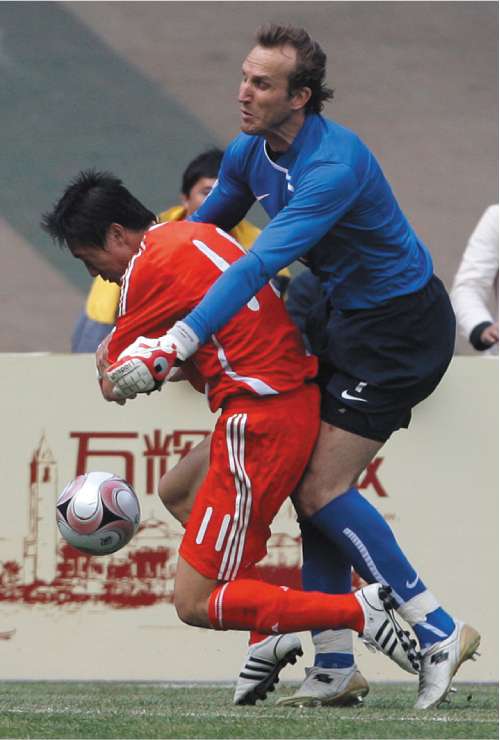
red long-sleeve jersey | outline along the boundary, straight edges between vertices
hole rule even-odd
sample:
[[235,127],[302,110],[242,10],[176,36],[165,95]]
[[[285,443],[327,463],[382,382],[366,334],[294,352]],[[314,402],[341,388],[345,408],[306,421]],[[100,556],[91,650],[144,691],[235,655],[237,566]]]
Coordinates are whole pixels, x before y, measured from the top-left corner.
[[[114,362],[125,348],[139,336],[160,337],[197,304],[225,269],[245,253],[232,237],[213,225],[182,221],[155,225],[146,232],[139,251],[131,260],[122,280],[118,318],[108,349],[109,361]],[[212,412],[220,408],[227,397],[247,393],[258,396],[274,395],[295,389],[317,374],[317,359],[306,352],[299,332],[291,320],[275,288],[267,283],[227,324],[193,355],[183,367],[189,380],[197,387],[202,379]]]

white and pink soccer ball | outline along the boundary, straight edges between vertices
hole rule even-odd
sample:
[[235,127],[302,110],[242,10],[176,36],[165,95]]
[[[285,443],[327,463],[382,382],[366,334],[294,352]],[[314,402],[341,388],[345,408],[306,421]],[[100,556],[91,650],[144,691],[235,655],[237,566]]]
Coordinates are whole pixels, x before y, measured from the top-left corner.
[[110,473],[102,472],[91,472],[77,477],[67,485],[57,499],[56,508],[56,519],[60,533],[71,546],[87,554],[94,555],[107,555],[115,552],[127,544],[137,531],[140,521],[140,508],[138,499],[132,487],[123,479]]

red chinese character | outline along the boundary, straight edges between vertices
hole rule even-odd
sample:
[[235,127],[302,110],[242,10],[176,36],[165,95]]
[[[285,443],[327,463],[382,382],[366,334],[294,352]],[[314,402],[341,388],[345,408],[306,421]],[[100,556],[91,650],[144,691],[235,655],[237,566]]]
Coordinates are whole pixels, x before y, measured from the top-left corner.
[[388,494],[380,482],[377,475],[377,471],[383,461],[384,457],[376,457],[367,466],[364,477],[359,481],[358,486],[359,489],[366,489],[369,485],[373,486],[378,496],[383,497],[388,497]]
[[138,437],[138,434],[133,432],[71,432],[70,437],[79,439],[78,448],[76,470],[76,476],[84,474],[87,468],[87,459],[90,457],[119,457],[124,459],[125,463],[125,478],[133,487],[134,483],[134,458],[132,452],[125,450],[89,450],[89,441],[92,439],[134,439]]
[[168,466],[169,447],[172,440],[172,435],[165,434],[162,439],[160,430],[156,428],[153,432],[152,439],[147,435],[143,435],[147,450],[143,454],[146,458],[146,494],[152,494],[156,491],[154,471],[154,462],[155,458],[159,458],[159,475],[158,480],[166,473]]
[[[195,444],[193,440],[183,440],[183,437],[187,437],[189,435],[196,437],[200,437],[203,439],[209,435],[211,431],[201,430],[174,430],[173,437],[174,453],[177,454],[181,458],[185,457],[190,451]],[[201,439],[196,441],[196,444],[202,440]]]

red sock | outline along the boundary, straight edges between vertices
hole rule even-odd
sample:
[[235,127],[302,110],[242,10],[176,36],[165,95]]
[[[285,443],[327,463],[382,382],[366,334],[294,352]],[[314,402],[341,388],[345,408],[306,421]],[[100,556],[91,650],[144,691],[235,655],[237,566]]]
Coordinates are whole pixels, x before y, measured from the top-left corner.
[[353,594],[341,595],[329,595],[319,592],[303,592],[248,579],[239,579],[214,588],[209,600],[209,619],[215,630],[233,629],[242,630],[248,629],[267,634],[283,633],[314,629],[328,629],[346,627],[361,633],[364,627],[364,617],[361,607]]
[[[262,574],[260,570],[254,565],[253,565],[243,570],[240,571],[240,577],[246,579],[250,579],[262,582]],[[252,629],[249,634],[249,638],[248,645],[250,646],[258,643],[266,639],[269,635],[265,633],[259,632]]]
[[262,641],[268,637],[268,634],[252,630],[249,635],[249,640],[248,645],[250,646]]

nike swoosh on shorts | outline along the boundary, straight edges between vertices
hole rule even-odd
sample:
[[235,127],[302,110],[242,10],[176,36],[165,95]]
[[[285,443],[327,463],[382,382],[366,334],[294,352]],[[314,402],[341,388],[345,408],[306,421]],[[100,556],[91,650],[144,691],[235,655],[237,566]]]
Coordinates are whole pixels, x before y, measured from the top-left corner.
[[346,400],[351,400],[361,402],[367,402],[367,399],[362,398],[358,396],[354,396],[350,394],[349,394],[347,390],[345,390],[341,393],[341,397]]

